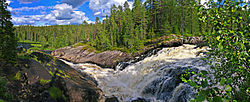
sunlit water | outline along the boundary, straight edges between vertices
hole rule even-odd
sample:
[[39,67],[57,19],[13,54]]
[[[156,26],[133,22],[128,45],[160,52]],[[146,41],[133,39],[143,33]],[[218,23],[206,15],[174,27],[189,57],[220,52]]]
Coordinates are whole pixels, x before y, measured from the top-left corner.
[[124,102],[128,102],[137,98],[142,98],[148,101],[153,102],[181,102],[188,101],[194,97],[194,92],[192,88],[187,84],[181,83],[179,77],[181,74],[185,73],[186,70],[190,68],[195,71],[200,70],[205,70],[209,68],[209,67],[201,58],[205,55],[200,52],[206,52],[208,49],[208,47],[196,48],[196,45],[184,45],[178,47],[164,48],[156,54],[146,58],[136,63],[132,64],[128,66],[122,71],[105,68],[105,69],[93,64],[87,64],[89,63],[81,64],[75,64],[62,60],[67,64],[74,68],[83,72],[87,73],[93,77],[98,81],[98,87],[102,89],[102,90],[106,96],[116,96],[120,101]]

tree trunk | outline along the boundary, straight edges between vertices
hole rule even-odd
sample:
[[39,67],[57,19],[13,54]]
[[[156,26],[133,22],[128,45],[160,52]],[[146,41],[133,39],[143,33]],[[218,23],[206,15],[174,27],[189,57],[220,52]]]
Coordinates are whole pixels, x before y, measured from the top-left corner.
[[181,28],[182,36],[182,44],[183,42],[184,27],[184,21],[185,23],[184,19],[185,21],[184,12],[184,7],[185,3],[184,5],[184,0],[182,0],[182,30]]

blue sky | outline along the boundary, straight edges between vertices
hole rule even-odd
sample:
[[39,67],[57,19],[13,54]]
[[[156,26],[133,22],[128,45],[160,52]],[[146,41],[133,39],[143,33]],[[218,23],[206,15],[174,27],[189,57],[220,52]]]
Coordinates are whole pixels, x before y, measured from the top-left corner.
[[[96,17],[98,17],[102,20],[105,16],[110,14],[110,7],[115,4],[116,5],[123,5],[125,1],[129,2],[130,7],[132,7],[133,1],[134,0],[6,0],[9,4],[8,10],[12,13],[12,22],[16,25],[34,25],[38,26],[45,25],[60,25],[77,24],[81,24],[85,19],[88,23],[92,23],[94,22]],[[209,0],[201,0],[202,4]],[[144,2],[146,0],[140,0]],[[250,0],[246,0],[244,1],[248,1]]]
[[116,5],[123,5],[124,1],[128,1],[131,6],[132,6],[132,2],[133,0],[6,0],[9,4],[8,10],[11,11],[12,15],[12,22],[16,25],[38,25],[36,26],[45,25],[59,25],[76,24],[80,24],[85,20],[90,23],[94,22],[96,17],[98,17],[101,19],[110,13],[110,9],[111,5],[115,4]]

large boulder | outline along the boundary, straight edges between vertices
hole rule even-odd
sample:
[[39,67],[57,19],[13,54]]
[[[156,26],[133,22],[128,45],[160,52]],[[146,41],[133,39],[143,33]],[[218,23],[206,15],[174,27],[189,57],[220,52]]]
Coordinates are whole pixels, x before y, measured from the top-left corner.
[[70,46],[62,48],[56,50],[51,53],[51,55],[57,58],[60,58],[65,60],[70,61],[74,63],[91,63],[96,64],[102,67],[114,68],[119,62],[125,61],[129,59],[130,59],[130,57],[127,53],[115,50],[116,51],[105,51],[100,53],[96,53],[92,51],[87,50],[89,49],[84,49],[84,46],[80,46],[75,48],[73,47],[68,47]]
[[18,101],[41,102],[104,102],[105,98],[101,90],[97,86],[97,81],[93,80],[95,79],[91,77],[88,74],[79,72],[67,65],[63,62],[43,53],[35,52],[30,55],[32,56],[36,56],[35,59],[29,59],[29,61],[22,62],[23,66],[18,73],[20,78],[12,80],[13,81],[9,80],[8,85],[10,92],[14,97],[14,101]]

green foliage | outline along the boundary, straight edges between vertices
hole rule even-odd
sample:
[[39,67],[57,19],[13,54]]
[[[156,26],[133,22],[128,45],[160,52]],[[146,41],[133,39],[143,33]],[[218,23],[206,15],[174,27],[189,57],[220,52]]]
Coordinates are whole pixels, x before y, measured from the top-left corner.
[[0,20],[0,36],[1,34],[0,41],[0,61],[6,61],[12,63],[16,63],[17,53],[16,49],[17,45],[17,40],[13,31],[15,30],[11,21],[11,14],[7,9],[6,11],[8,4],[7,5],[6,0],[1,0],[0,3],[0,15],[1,13]]
[[53,86],[54,87],[50,87],[49,89],[49,93],[52,98],[56,100],[57,99],[64,97],[65,100],[65,97],[63,93],[63,91],[58,88]]
[[[206,72],[204,71],[198,74],[193,80],[187,79],[190,74],[184,75],[182,79],[184,82],[188,83],[197,89],[198,93],[194,101],[200,102],[205,100],[213,102],[227,102],[231,101],[248,102],[250,98],[248,90],[249,88],[249,52],[250,52],[249,47],[249,21],[250,13],[247,9],[248,4],[241,1],[234,1],[228,0],[220,1],[216,2],[209,2],[208,8],[200,6],[199,9],[200,20],[204,22],[212,28],[211,31],[207,31],[205,36],[209,43],[209,47],[213,49],[210,52],[208,58],[211,64],[212,72]],[[211,75],[215,77],[214,79],[211,79]],[[215,87],[219,85],[221,88]]]
[[40,82],[40,84],[44,85],[50,82],[51,82],[51,80],[47,80],[41,79]]
[[[201,22],[198,19],[197,11],[194,6],[194,1],[188,0],[183,1],[167,0],[146,0],[145,4],[139,0],[135,0],[132,9],[129,8],[128,2],[125,2],[123,7],[114,5],[111,8],[111,12],[110,16],[106,16],[106,18],[102,23],[98,17],[95,24],[89,24],[85,21],[80,25],[64,25],[42,26],[36,26],[24,25],[16,27],[16,34],[20,40],[31,43],[36,43],[34,47],[30,49],[37,50],[53,50],[57,48],[74,45],[72,47],[83,46],[90,51],[95,51],[99,52],[113,49],[125,49],[124,51],[132,53],[139,51],[145,47],[145,40],[153,40],[153,39],[172,34],[180,34],[180,32],[184,33],[184,36],[200,36],[200,32],[199,29],[206,26]],[[186,12],[182,15],[181,11]],[[185,5],[181,4],[185,2]]]
[[[195,99],[192,100],[192,102],[201,102],[206,100],[210,102],[225,102],[222,100],[229,101],[233,101],[233,98],[231,97],[232,87],[228,84],[231,84],[231,79],[227,79],[221,78],[220,80],[220,84],[221,88],[218,88],[218,83],[216,79],[215,80],[211,78],[211,76],[212,74],[206,71],[202,71],[198,73],[187,71],[187,73],[182,75],[181,78],[183,82],[187,83],[196,89],[198,92],[195,98]],[[197,76],[192,79],[191,76],[193,76],[193,75]],[[225,85],[225,83],[227,84],[229,85]]]
[[52,65],[48,63],[45,65],[50,66]]

